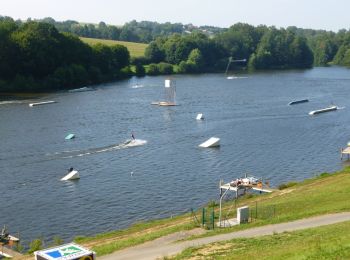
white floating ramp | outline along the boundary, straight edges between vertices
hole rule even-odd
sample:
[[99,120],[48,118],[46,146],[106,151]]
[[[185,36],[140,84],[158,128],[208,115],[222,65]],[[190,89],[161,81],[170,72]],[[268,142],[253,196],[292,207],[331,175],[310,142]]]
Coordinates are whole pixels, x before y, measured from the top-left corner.
[[56,103],[56,101],[45,101],[41,102],[31,103],[28,105],[31,107],[40,105],[51,104]]
[[61,181],[74,180],[78,179],[80,178],[79,173],[77,170],[72,170],[74,171],[70,171],[66,176],[61,179]]
[[212,137],[203,143],[198,146],[201,147],[206,148],[215,147],[219,147],[220,145],[220,138],[214,137]]
[[69,134],[64,138],[67,140],[69,140],[75,138],[75,135],[73,134]]
[[338,107],[336,106],[330,106],[332,107],[328,107],[323,109],[311,111],[310,110],[309,115],[314,115],[327,112],[334,111],[338,109]]
[[204,120],[204,117],[202,113],[198,113],[200,114],[197,114],[196,120]]

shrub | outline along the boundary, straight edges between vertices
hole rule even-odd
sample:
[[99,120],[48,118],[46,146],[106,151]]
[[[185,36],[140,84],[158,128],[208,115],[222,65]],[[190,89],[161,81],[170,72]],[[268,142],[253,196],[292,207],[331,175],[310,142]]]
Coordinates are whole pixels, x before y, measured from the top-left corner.
[[290,182],[286,183],[283,183],[278,186],[278,189],[281,190],[294,186],[298,184],[297,182]]

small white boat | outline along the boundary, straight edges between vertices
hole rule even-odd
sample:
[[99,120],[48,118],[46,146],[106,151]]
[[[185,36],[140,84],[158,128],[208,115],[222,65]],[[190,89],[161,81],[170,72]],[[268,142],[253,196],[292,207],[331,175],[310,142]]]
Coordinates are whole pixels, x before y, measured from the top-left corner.
[[68,91],[72,93],[77,92],[82,92],[89,91],[93,91],[94,89],[90,87],[81,87],[83,88],[79,88],[70,90]]
[[336,106],[331,106],[323,109],[311,111],[310,110],[309,115],[314,115],[327,112],[334,111],[338,109],[338,107]]
[[71,171],[65,176],[61,179],[61,181],[74,180],[78,179],[80,178],[79,173],[77,170],[73,170]]
[[204,117],[202,113],[198,113],[200,114],[197,114],[196,120],[204,120]]
[[203,143],[199,145],[199,147],[208,148],[212,147],[216,147],[220,146],[220,138],[214,137],[212,137]]
[[45,101],[41,102],[31,103],[28,105],[31,107],[40,105],[51,104],[56,103],[56,101]]

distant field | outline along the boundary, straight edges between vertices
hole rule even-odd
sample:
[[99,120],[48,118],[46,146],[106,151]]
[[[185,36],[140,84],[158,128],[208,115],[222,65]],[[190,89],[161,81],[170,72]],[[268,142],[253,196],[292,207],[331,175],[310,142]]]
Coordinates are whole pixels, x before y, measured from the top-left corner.
[[144,56],[144,54],[145,50],[148,45],[148,44],[139,43],[129,42],[120,41],[110,40],[100,39],[90,38],[80,37],[81,40],[86,43],[90,45],[95,45],[93,44],[101,43],[107,45],[112,45],[119,44],[124,46],[127,47],[132,57],[137,57]]

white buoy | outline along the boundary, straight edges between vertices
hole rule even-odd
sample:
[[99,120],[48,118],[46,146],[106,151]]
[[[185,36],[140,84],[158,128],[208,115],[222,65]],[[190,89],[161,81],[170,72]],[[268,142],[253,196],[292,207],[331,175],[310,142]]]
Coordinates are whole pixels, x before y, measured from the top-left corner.
[[212,137],[203,143],[198,146],[200,147],[207,148],[212,147],[216,147],[220,146],[220,138],[214,137]]
[[79,173],[77,170],[73,170],[71,171],[65,176],[60,180],[62,181],[73,180],[78,179],[80,178]]
[[198,113],[200,114],[197,114],[196,120],[204,120],[204,117],[202,113]]

